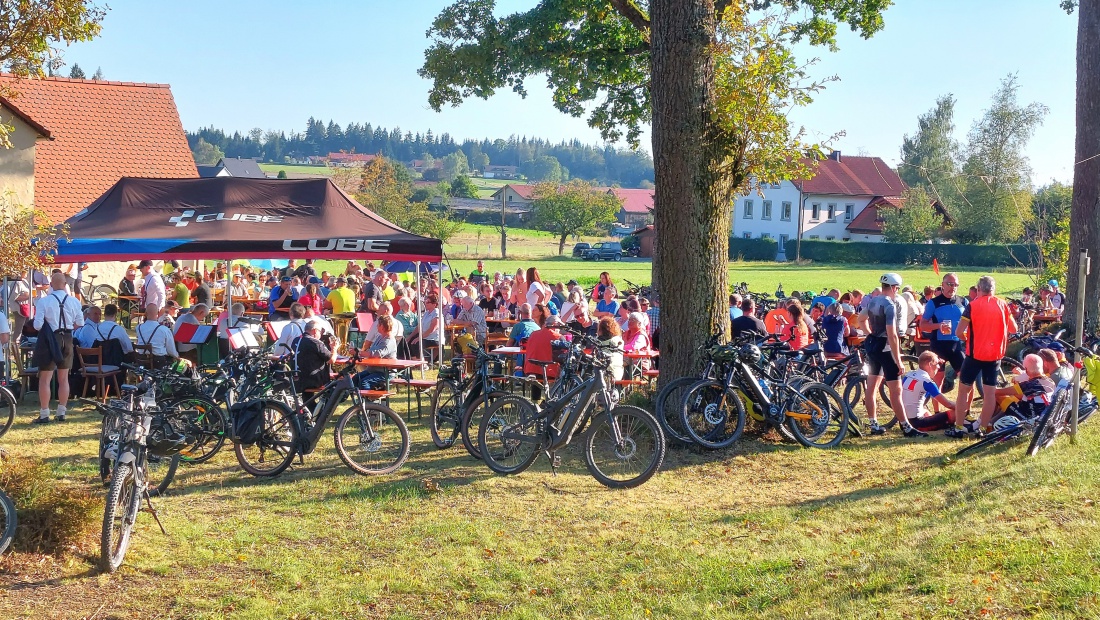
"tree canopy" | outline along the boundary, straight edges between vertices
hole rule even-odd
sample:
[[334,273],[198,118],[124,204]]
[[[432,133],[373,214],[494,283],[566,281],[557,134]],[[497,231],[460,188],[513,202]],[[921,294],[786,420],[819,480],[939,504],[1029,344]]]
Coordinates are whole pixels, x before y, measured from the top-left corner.
[[569,236],[592,232],[600,225],[612,222],[621,207],[621,202],[617,197],[605,190],[598,189],[580,180],[574,180],[565,185],[549,182],[540,183],[535,186],[532,195],[534,199],[531,205],[533,222],[536,227],[554,233],[559,238],[559,255],[563,254],[566,241]]
[[885,241],[893,243],[924,243],[939,236],[939,230],[944,222],[932,204],[932,199],[922,186],[916,185],[908,189],[903,196],[904,202],[902,208],[892,209],[888,208],[882,213]]
[[412,183],[404,166],[380,156],[368,162],[362,169],[359,188],[354,196],[358,202],[371,211],[400,227],[414,233],[439,239],[445,242],[461,228],[461,223],[451,220],[447,215],[430,211],[426,202],[412,202]]

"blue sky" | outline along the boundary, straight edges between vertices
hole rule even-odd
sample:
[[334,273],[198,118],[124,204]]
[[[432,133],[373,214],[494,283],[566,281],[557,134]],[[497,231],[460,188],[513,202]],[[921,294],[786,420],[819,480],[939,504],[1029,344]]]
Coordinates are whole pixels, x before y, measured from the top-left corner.
[[[487,101],[475,100],[437,114],[425,104],[429,83],[416,75],[427,43],[424,33],[446,0],[316,0],[312,2],[191,0],[187,3],[111,0],[101,38],[66,49],[65,60],[82,65],[88,75],[101,66],[107,79],[171,84],[185,129],[208,126],[245,131],[253,127],[302,131],[309,116],[344,124],[355,121],[415,131],[449,132],[458,139],[522,135],[599,142],[598,134],[580,120],[555,111],[541,79],[530,80],[528,99],[503,91]],[[896,163],[902,136],[915,130],[917,115],[929,109],[939,94],[955,94],[957,134],[962,140],[1004,75],[1018,72],[1021,102],[1040,101],[1051,109],[1028,149],[1036,185],[1055,179],[1071,181],[1073,159],[1076,16],[1067,16],[1054,0],[899,0],[885,15],[886,29],[867,42],[843,31],[837,54],[821,48],[808,51],[821,58],[813,73],[839,76],[810,108],[797,111],[794,118],[818,139],[846,131],[835,147],[850,154],[862,151]],[[499,0],[500,11],[520,10],[534,5],[536,0]]]

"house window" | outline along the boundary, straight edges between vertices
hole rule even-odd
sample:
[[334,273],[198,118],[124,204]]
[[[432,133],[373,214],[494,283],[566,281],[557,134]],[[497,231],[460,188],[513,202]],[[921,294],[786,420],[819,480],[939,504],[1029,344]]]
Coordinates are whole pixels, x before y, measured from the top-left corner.
[[837,204],[830,203],[827,207],[827,218],[829,222],[836,222],[836,212]]
[[835,240],[835,236],[833,236],[829,235],[831,236],[826,236],[826,240],[831,241]]
[[780,182],[778,182],[773,184],[770,186],[774,189],[781,189],[782,185],[782,183]]
[[768,200],[764,200],[762,203],[762,219],[767,220],[771,220],[772,216],[772,201]]
[[788,241],[789,237],[789,236],[785,234],[781,234],[779,237],[779,245],[784,248]]
[[821,213],[821,207],[819,203],[813,203],[811,207],[811,221],[819,221]]
[[760,237],[762,239],[770,239],[771,237],[770,233],[762,233]]
[[849,237],[844,237],[843,236],[842,241],[847,242],[851,241],[851,238]]
[[791,221],[792,204],[791,202],[783,201],[781,208],[781,219],[784,221]]
[[752,219],[753,215],[753,200],[745,200],[744,205],[744,213],[743,217],[746,219]]
[[814,240],[818,240],[820,236],[816,235],[811,235],[810,234],[809,239]]
[[855,205],[850,203],[845,205],[845,222],[850,222],[854,215],[854,211]]
[[743,238],[746,239],[751,239],[752,237],[752,233],[747,231],[743,233]]

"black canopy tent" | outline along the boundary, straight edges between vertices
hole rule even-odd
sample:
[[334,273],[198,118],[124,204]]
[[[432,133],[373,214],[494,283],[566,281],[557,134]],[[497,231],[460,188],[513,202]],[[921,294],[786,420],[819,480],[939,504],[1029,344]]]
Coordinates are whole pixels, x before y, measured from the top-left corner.
[[430,262],[442,260],[442,241],[409,233],[358,204],[329,179],[280,180],[227,177],[188,179],[157,179],[124,177],[86,208],[67,220],[69,238],[59,241],[55,261],[75,263],[147,259],[206,259],[215,260],[293,258]]

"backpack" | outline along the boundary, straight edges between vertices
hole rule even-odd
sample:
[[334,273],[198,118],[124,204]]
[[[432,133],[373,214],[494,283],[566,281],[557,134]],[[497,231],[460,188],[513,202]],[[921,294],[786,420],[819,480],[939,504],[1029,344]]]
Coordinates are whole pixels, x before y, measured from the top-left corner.
[[263,436],[265,418],[264,413],[265,406],[263,400],[255,400],[232,405],[229,410],[233,421],[231,439],[236,443],[246,445],[253,445]]
[[113,366],[120,367],[125,358],[121,343],[117,340],[112,338],[113,332],[118,326],[114,324],[105,338],[99,331],[97,326],[97,335],[99,336],[92,344],[92,348],[100,347],[102,352],[100,363],[101,366]]

